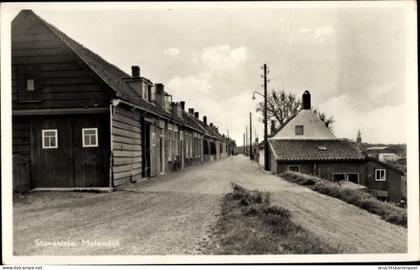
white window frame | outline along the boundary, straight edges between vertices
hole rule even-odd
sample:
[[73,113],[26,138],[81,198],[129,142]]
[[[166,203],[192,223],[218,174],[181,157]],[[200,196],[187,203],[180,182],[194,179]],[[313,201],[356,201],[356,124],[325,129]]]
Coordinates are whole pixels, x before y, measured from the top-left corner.
[[[98,142],[99,138],[98,133],[98,128],[82,128],[82,144],[83,148],[99,147],[98,146]],[[95,131],[95,134],[94,134],[96,138],[95,140],[95,144],[86,144],[85,137],[85,131],[91,131],[91,130]]]
[[[45,149],[57,149],[58,147],[58,130],[56,129],[43,129],[42,132],[42,148]],[[53,132],[55,133],[54,137],[48,136],[50,138],[55,138],[55,146],[46,146],[45,143],[45,132]]]
[[[298,165],[288,165],[288,169],[286,170],[291,171],[290,168],[293,167],[297,167],[298,169],[298,171],[296,172],[300,173],[300,166]],[[297,171],[292,171],[295,172]]]
[[[386,180],[386,169],[375,169],[375,181],[380,182],[385,182]],[[377,178],[377,172],[379,171],[383,171],[383,178]]]
[[[35,79],[33,78],[30,78],[26,79],[26,91],[35,91]],[[32,83],[32,88],[29,87],[29,82],[31,81]]]

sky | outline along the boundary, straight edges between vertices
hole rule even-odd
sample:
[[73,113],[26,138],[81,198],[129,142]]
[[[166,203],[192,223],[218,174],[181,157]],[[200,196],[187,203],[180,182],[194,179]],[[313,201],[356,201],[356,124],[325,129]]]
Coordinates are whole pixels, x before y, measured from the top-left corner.
[[[338,138],[356,139],[357,131],[361,131],[363,141],[373,143],[406,143],[407,127],[406,117],[408,112],[407,93],[413,89],[406,82],[407,73],[412,71],[408,59],[407,47],[412,39],[407,22],[407,15],[410,10],[401,6],[372,7],[366,2],[358,7],[328,7],[315,4],[295,6],[282,3],[272,6],[252,4],[221,4],[205,7],[199,4],[176,5],[172,3],[150,4],[137,4],[133,10],[121,4],[112,8],[99,9],[95,6],[47,5],[25,5],[44,19],[83,45],[130,74],[132,65],[140,65],[141,75],[156,83],[164,83],[166,91],[173,95],[175,101],[186,101],[186,108],[193,108],[217,126],[221,132],[236,140],[237,145],[242,145],[245,128],[249,123],[249,112],[253,114],[253,136],[258,135],[261,142],[263,135],[263,125],[255,109],[260,96],[255,100],[251,99],[253,91],[262,91],[261,65],[267,64],[269,68],[269,89],[284,90],[300,96],[308,89],[312,96],[312,105],[335,119],[334,132]],[[17,14],[19,7],[12,11]]]

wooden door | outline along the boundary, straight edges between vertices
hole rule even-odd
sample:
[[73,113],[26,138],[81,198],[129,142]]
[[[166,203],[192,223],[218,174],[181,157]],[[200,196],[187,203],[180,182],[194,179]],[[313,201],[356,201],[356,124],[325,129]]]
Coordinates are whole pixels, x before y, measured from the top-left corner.
[[144,126],[143,133],[142,133],[144,138],[143,151],[142,165],[143,169],[142,171],[143,173],[143,177],[149,177],[151,176],[150,167],[150,152],[151,148],[150,139],[150,124],[145,122],[143,126]]
[[[71,128],[71,119],[58,116],[56,117],[40,118],[36,118],[31,121],[31,153],[32,187],[70,187],[74,186],[73,179],[72,135]],[[45,141],[43,142],[43,131]]]
[[74,187],[102,187],[109,186],[108,180],[109,178],[109,158],[110,148],[109,143],[110,139],[108,118],[103,115],[94,115],[90,116],[79,116],[72,119],[73,158],[74,178]]

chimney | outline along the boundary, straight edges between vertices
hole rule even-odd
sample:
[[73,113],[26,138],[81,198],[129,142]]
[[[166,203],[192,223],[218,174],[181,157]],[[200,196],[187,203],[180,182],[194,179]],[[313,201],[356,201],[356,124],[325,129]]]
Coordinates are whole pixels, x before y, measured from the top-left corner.
[[161,83],[157,83],[155,84],[156,94],[158,95],[162,95],[164,91],[164,85]]
[[207,125],[207,117],[205,116],[203,116],[203,121],[204,125]]
[[199,119],[199,112],[195,112],[194,114],[195,118]]
[[194,114],[194,109],[193,108],[189,108],[188,111],[190,114]]
[[132,78],[140,78],[140,67],[138,66],[133,66],[131,67],[132,73]]
[[185,101],[181,101],[180,104],[182,110],[185,110]]
[[271,134],[272,136],[275,132],[275,125],[276,121],[275,120],[271,120]]
[[306,90],[302,96],[303,110],[310,110],[311,108],[311,96],[308,90]]
[[159,107],[164,108],[164,85],[160,83],[156,83],[155,85],[156,97],[156,102]]

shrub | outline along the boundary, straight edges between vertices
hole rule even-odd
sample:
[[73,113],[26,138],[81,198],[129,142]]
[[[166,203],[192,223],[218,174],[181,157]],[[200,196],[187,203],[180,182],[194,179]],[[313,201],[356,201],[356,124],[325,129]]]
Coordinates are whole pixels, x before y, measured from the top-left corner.
[[407,215],[406,210],[398,207],[390,203],[380,201],[370,194],[361,191],[344,188],[336,183],[325,180],[314,176],[291,172],[280,174],[280,176],[290,181],[298,184],[307,186],[313,190],[326,195],[337,198],[346,202],[354,205],[371,213],[381,216],[381,218],[388,222],[407,227]]
[[[333,254],[342,252],[341,250],[331,246],[323,240],[292,221],[292,213],[287,209],[277,206],[272,206],[268,204],[269,198],[268,193],[257,191],[248,190],[236,185],[232,185],[233,192],[225,195],[223,201],[221,215],[214,230],[215,234],[210,245],[211,254],[234,254],[236,255],[247,254]],[[246,201],[250,205],[243,205],[242,200]]]

